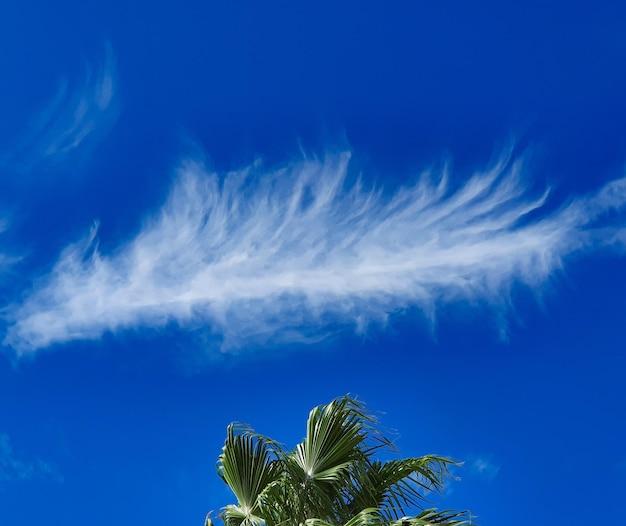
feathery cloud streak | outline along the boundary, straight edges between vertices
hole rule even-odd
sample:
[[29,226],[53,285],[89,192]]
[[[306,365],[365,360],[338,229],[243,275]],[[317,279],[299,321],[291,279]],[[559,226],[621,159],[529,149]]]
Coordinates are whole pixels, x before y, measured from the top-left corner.
[[43,162],[58,162],[78,148],[89,136],[109,129],[114,123],[117,116],[114,99],[117,81],[114,55],[111,46],[107,44],[104,60],[100,67],[94,69],[91,65],[87,64],[84,78],[79,82],[71,83],[64,79],[60,83],[54,98],[29,126],[9,152],[4,154],[0,160],[0,165],[21,172],[28,172]]
[[6,433],[0,433],[0,484],[4,482],[22,480],[28,480],[37,477],[46,476],[50,476],[61,482],[62,478],[51,465],[39,459],[32,461],[26,461],[16,458],[9,437]]
[[23,303],[12,308],[5,343],[23,354],[64,341],[99,338],[104,332],[133,327],[160,327],[172,321],[189,326],[208,325],[213,333],[222,337],[225,349],[269,342],[304,341],[324,333],[332,323],[353,323],[360,329],[406,307],[417,306],[429,311],[440,303],[462,299],[501,302],[515,281],[537,288],[574,252],[624,242],[623,230],[602,220],[603,213],[622,208],[626,202],[626,179],[614,180],[595,194],[575,199],[553,212],[544,212],[547,194],[530,198],[524,185],[523,161],[505,156],[484,172],[476,173],[458,189],[449,189],[447,169],[438,174],[424,174],[416,185],[399,188],[392,196],[379,189],[368,189],[359,181],[350,186],[346,181],[350,155],[345,153],[318,160],[302,160],[275,171],[264,171],[258,164],[222,177],[207,172],[202,163],[191,160],[181,163],[170,196],[157,214],[146,221],[137,236],[106,255],[98,250],[95,228],[87,238],[65,249],[50,274],[38,281]]

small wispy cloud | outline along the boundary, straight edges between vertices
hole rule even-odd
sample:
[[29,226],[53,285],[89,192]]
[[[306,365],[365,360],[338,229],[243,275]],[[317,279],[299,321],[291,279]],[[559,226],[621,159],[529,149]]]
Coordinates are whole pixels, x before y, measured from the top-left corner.
[[0,433],[0,483],[4,482],[24,480],[29,480],[34,478],[49,477],[59,481],[62,479],[54,467],[50,464],[39,459],[28,461],[22,460],[17,458],[13,450],[9,437],[6,433]]
[[90,137],[99,136],[113,125],[118,115],[115,102],[116,80],[115,60],[111,46],[107,44],[104,59],[98,67],[87,64],[82,79],[75,81],[64,79],[60,82],[55,95],[51,101],[27,127],[9,150],[0,156],[0,167],[18,172],[27,172],[44,163],[54,163],[63,160],[86,141]]
[[470,474],[477,476],[488,481],[490,481],[496,478],[500,471],[500,465],[494,462],[490,456],[479,456],[477,457],[472,457],[468,463],[468,467]]
[[[11,256],[10,254],[0,251],[0,273],[5,270],[19,259],[19,258],[15,256]],[[4,218],[0,215],[0,236],[8,229],[9,223],[8,219]]]
[[[201,161],[182,161],[170,195],[158,213],[147,219],[136,236],[107,254],[99,252],[96,228],[83,240],[65,249],[50,274],[37,281],[31,293],[9,311],[10,326],[4,342],[22,355],[53,344],[79,339],[96,339],[105,332],[138,327],[157,328],[174,321],[183,326],[203,326],[222,339],[224,349],[253,344],[307,341],[318,338],[339,324],[351,324],[360,331],[372,322],[384,322],[390,314],[416,306],[431,314],[441,303],[463,300],[487,302],[499,306],[506,303],[512,285],[518,282],[537,289],[572,253],[613,245],[624,246],[623,219],[617,211],[626,204],[626,179],[614,180],[594,194],[572,199],[558,208],[546,206],[547,194],[529,196],[523,160],[504,155],[488,169],[474,174],[458,188],[450,188],[448,169],[422,175],[416,184],[399,188],[392,193],[357,182],[347,183],[349,153],[294,162],[272,172],[257,164],[221,177],[207,171]],[[612,225],[602,218],[610,212]]]

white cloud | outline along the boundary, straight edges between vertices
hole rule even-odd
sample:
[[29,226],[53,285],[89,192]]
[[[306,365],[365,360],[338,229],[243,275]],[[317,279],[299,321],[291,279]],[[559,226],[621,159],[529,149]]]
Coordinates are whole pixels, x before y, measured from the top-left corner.
[[86,65],[84,77],[80,81],[72,82],[65,79],[61,81],[54,97],[44,110],[33,120],[9,151],[0,157],[0,167],[8,167],[11,171],[27,172],[45,162],[57,162],[64,159],[81,145],[90,136],[98,135],[112,126],[117,116],[116,106],[114,100],[116,85],[115,61],[111,46],[107,44],[105,56],[101,65],[95,69],[91,64]]
[[10,481],[25,480],[29,480],[33,478],[50,476],[59,481],[62,479],[53,466],[39,459],[31,461],[26,461],[16,458],[9,437],[6,433],[0,433],[0,483]]
[[475,457],[469,464],[469,468],[471,473],[482,478],[490,481],[496,478],[500,470],[500,466],[492,461],[491,458],[485,457]]
[[391,195],[383,189],[369,189],[361,182],[345,183],[350,155],[346,153],[291,163],[276,171],[266,171],[258,164],[222,177],[208,172],[200,162],[189,160],[182,163],[169,197],[158,213],[148,219],[135,237],[109,253],[99,252],[95,228],[87,238],[65,249],[50,274],[40,279],[22,303],[10,309],[10,325],[4,342],[22,354],[69,340],[98,338],[105,332],[134,327],[159,327],[173,321],[185,326],[207,326],[224,340],[224,348],[271,342],[306,341],[324,334],[332,324],[349,323],[361,329],[373,321],[384,321],[390,314],[415,305],[430,312],[443,302],[474,299],[502,305],[514,281],[536,289],[573,253],[613,243],[623,245],[623,230],[603,224],[602,215],[626,203],[626,178],[611,182],[593,195],[572,199],[557,210],[546,211],[547,193],[533,198],[526,192],[523,161],[505,156],[487,170],[475,174],[456,190],[449,187],[447,168],[436,174],[425,173],[416,184],[399,188]]

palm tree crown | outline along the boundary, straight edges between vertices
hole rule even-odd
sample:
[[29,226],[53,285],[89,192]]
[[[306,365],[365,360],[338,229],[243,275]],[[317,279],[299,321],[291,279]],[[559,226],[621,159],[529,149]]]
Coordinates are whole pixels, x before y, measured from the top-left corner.
[[[234,494],[238,503],[224,507],[220,516],[226,526],[419,526],[431,524],[443,524],[459,526],[472,524],[466,512],[442,511],[425,508],[428,493],[442,493],[445,479],[450,477],[449,467],[458,463],[448,458],[434,455],[384,461],[376,460],[376,454],[383,450],[393,450],[393,444],[380,431],[372,414],[356,399],[346,396],[314,408],[309,414],[305,439],[290,452],[279,443],[256,433],[246,425],[232,423],[227,429],[227,437],[217,463],[218,473]],[[213,526],[208,516],[204,526]],[[407,515],[412,511],[418,514]]]

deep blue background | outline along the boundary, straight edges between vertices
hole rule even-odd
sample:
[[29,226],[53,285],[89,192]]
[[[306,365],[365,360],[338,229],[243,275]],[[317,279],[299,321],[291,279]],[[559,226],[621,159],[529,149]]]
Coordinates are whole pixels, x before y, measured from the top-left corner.
[[[299,156],[300,147],[319,154],[328,148],[352,147],[357,165],[372,179],[393,188],[444,156],[451,156],[459,175],[481,167],[511,139],[532,154],[535,186],[554,185],[556,198],[589,191],[622,174],[626,153],[626,6],[621,2],[460,2],[312,2],[305,5],[292,2],[54,2],[30,1],[0,5],[0,150],[10,152],[20,134],[52,98],[62,77],[77,83],[88,64],[99,64],[109,43],[117,63],[119,118],[108,134],[90,146],[89,155],[73,154],[61,162],[39,164],[27,173],[0,165],[0,204],[11,216],[11,227],[2,235],[3,251],[30,254],[2,278],[3,305],[17,301],[35,277],[48,270],[63,247],[85,235],[94,219],[100,219],[101,250],[110,250],[136,232],[145,213],[158,207],[168,192],[172,167],[193,141],[203,145],[217,170],[236,169],[261,156],[269,165]],[[626,477],[625,299],[623,258],[602,254],[570,261],[538,302],[530,291],[515,291],[516,316],[508,342],[500,341],[490,309],[456,304],[443,309],[433,332],[417,312],[404,313],[365,338],[344,334],[308,349],[253,349],[241,355],[208,358],[194,337],[172,327],[158,332],[140,328],[93,342],[62,345],[15,364],[9,351],[0,361],[0,432],[10,436],[14,457],[30,463],[42,459],[55,469],[22,481],[0,475],[0,524],[201,524],[205,513],[232,501],[213,470],[228,422],[238,419],[291,445],[301,438],[308,409],[348,392],[361,396],[373,409],[386,412],[382,423],[399,431],[398,445],[407,456],[436,452],[468,460],[443,505],[472,508],[481,525],[552,524],[621,516]],[[474,458],[487,458],[501,469],[492,480],[471,470]]]

